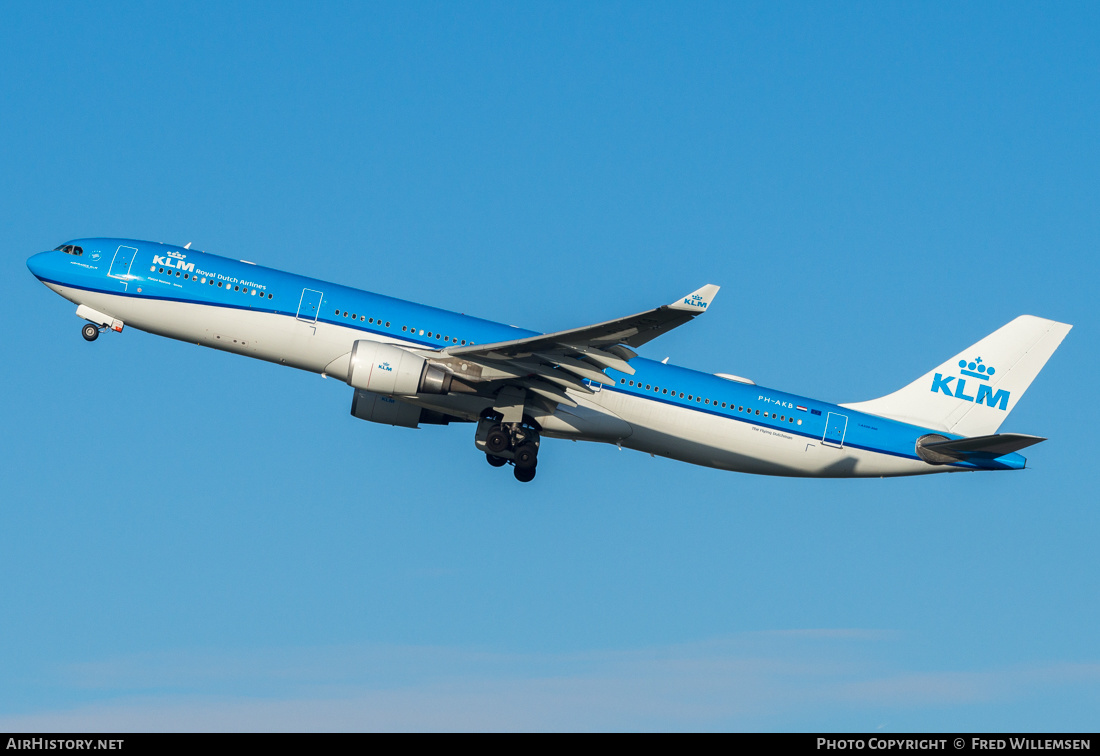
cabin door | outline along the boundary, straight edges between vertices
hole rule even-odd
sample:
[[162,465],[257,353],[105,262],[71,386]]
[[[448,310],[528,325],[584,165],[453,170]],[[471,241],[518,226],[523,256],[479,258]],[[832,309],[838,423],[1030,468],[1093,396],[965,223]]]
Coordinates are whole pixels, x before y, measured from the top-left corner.
[[119,246],[115,254],[108,274],[110,277],[123,278],[128,275],[137,250],[133,247],[123,246]]
[[303,289],[297,314],[297,319],[309,323],[315,323],[317,319],[323,295],[323,293],[318,291],[307,288]]
[[825,432],[822,439],[823,444],[839,448],[843,447],[847,423],[847,416],[841,414],[829,412],[827,416]]

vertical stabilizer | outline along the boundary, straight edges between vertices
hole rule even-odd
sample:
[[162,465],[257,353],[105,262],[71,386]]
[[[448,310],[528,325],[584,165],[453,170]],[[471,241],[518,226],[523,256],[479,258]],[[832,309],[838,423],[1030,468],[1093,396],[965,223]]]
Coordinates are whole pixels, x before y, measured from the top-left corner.
[[1022,315],[907,386],[882,398],[842,406],[904,422],[966,436],[994,434],[1072,327],[1066,324],[1029,315]]

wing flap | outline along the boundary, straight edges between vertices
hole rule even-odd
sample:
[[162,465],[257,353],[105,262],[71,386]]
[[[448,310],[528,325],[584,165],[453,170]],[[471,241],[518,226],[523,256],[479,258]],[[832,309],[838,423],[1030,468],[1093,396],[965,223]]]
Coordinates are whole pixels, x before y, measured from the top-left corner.
[[534,355],[552,365],[556,365],[560,369],[568,371],[580,377],[606,385],[614,385],[615,382],[604,374],[603,370],[596,366],[573,358],[561,355],[542,353]]

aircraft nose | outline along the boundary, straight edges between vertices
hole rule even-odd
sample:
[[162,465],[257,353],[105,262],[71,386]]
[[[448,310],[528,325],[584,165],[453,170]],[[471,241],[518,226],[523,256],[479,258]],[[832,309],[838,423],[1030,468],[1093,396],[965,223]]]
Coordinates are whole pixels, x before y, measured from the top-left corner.
[[47,265],[47,259],[50,254],[49,252],[41,252],[34,255],[27,260],[27,265],[33,275],[40,279],[44,277]]

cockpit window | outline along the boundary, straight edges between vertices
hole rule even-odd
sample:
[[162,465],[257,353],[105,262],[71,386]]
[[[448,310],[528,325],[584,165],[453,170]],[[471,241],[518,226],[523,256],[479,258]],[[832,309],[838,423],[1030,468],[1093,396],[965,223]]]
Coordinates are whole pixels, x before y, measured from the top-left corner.
[[57,248],[53,251],[60,251],[76,256],[80,256],[84,253],[81,247],[73,245],[62,245]]

